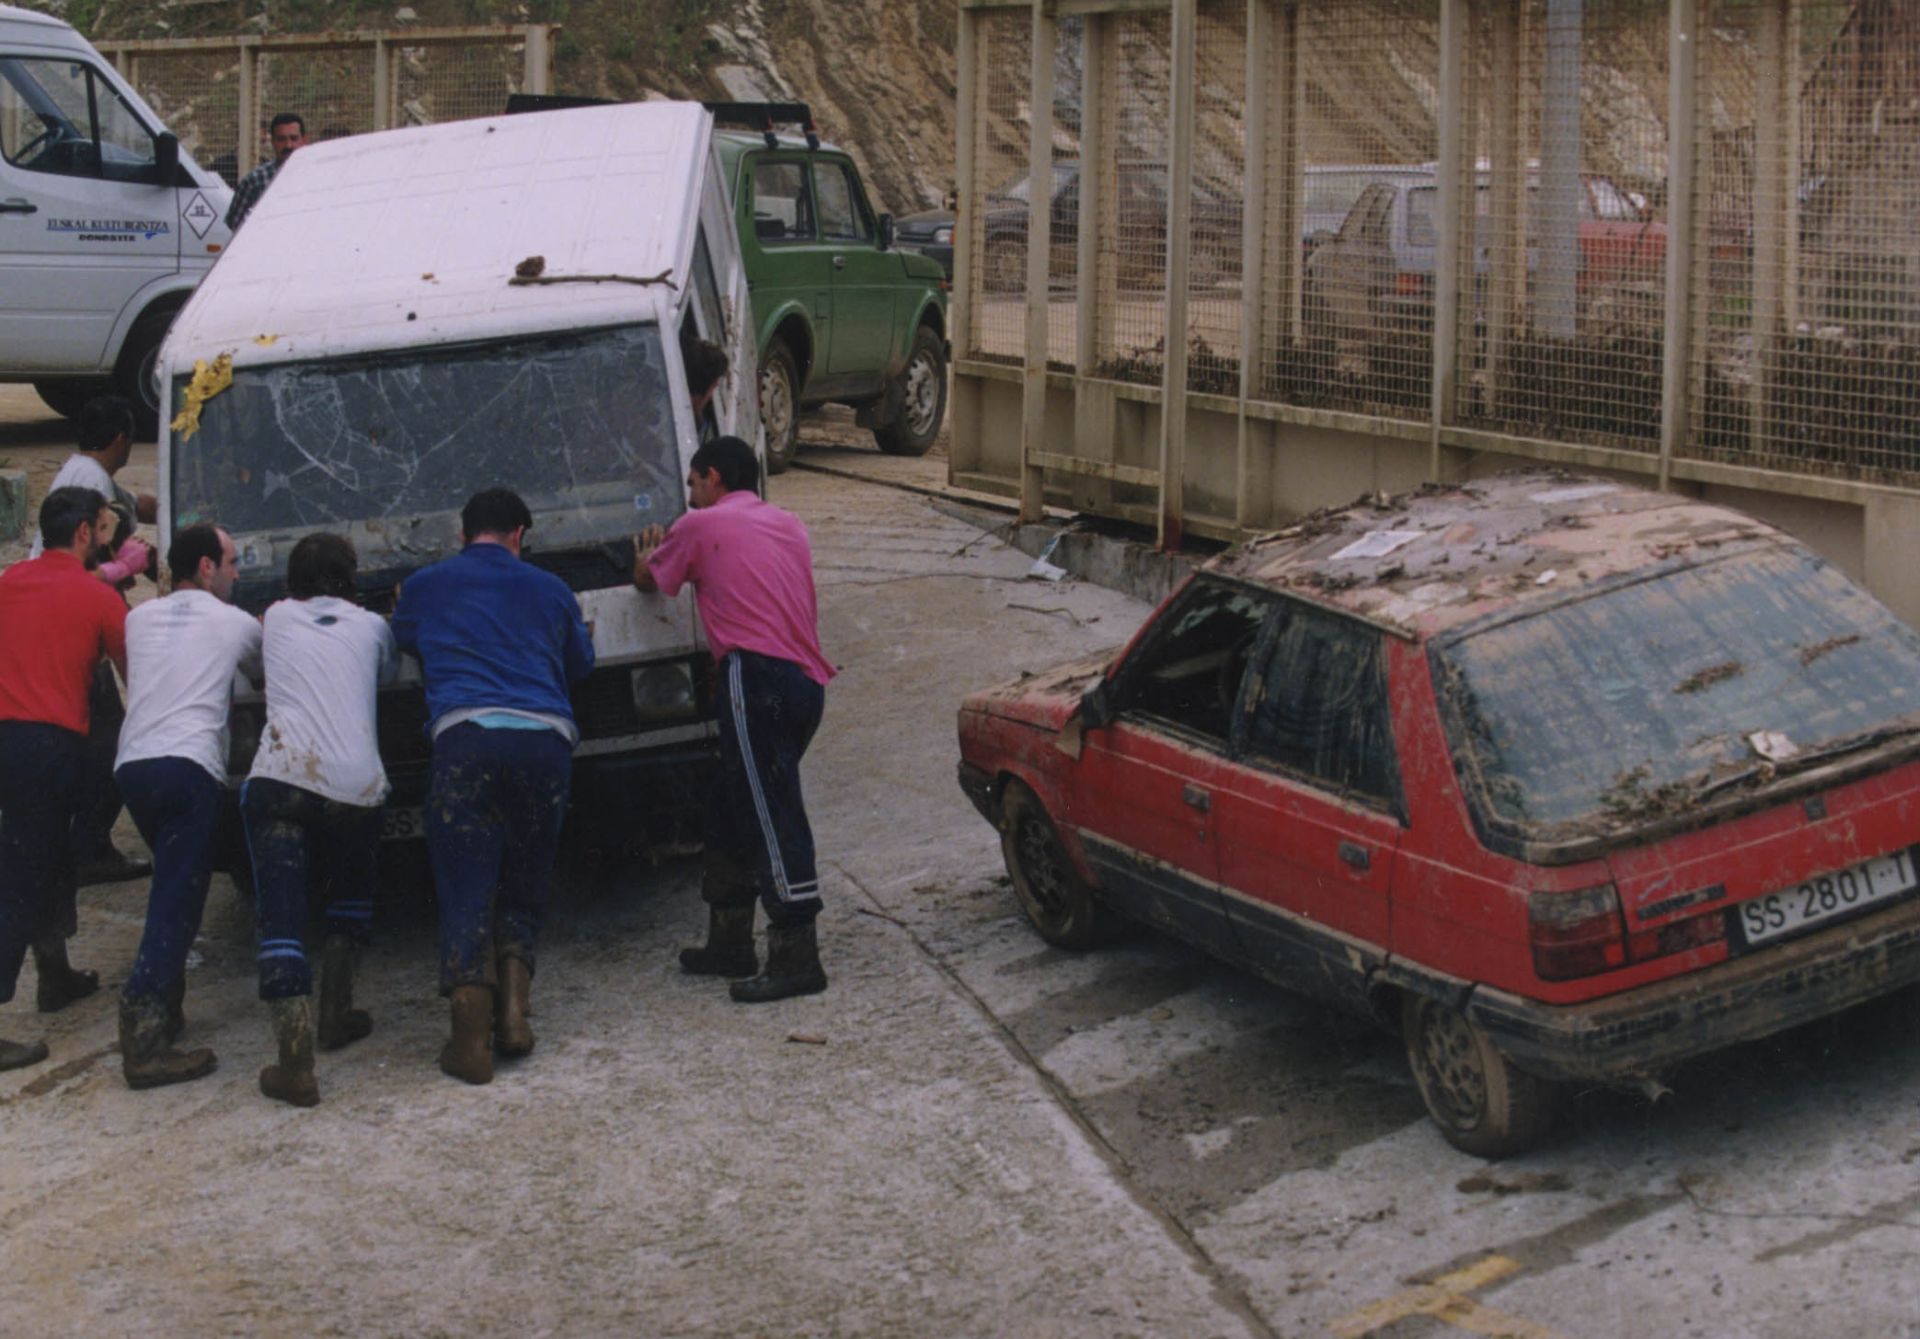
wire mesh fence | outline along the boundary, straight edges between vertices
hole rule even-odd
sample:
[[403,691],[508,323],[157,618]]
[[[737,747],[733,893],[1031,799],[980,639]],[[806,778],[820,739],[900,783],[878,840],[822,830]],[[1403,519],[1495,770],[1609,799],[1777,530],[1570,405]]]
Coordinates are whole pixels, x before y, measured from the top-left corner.
[[971,180],[962,184],[972,205],[968,223],[973,264],[969,282],[971,354],[989,360],[1020,362],[1025,348],[1025,304],[1029,199],[1027,172],[1030,148],[1031,16],[1022,9],[989,10],[978,17],[975,69],[968,73],[976,89]]
[[1163,375],[1167,333],[1164,294],[1167,237],[1171,26],[1167,12],[1114,15],[1106,106],[1109,122],[1100,138],[1102,151],[1096,167],[1096,374],[1116,380],[1157,384]]
[[191,51],[172,56],[144,56],[131,63],[130,81],[181,141],[182,150],[232,184],[238,177],[239,128],[245,118],[241,114],[240,61],[237,52]]
[[1054,65],[1055,77],[1051,155],[1052,191],[1049,203],[1048,290],[1048,365],[1057,370],[1073,370],[1076,362],[1076,304],[1080,234],[1079,183],[1084,95],[1084,58],[1086,23],[1080,16],[1066,16],[1058,23]]
[[1188,383],[1191,390],[1224,395],[1238,394],[1243,354],[1241,329],[1243,242],[1247,190],[1246,79],[1247,14],[1245,0],[1208,0],[1198,8],[1196,41],[1195,125],[1188,283]]

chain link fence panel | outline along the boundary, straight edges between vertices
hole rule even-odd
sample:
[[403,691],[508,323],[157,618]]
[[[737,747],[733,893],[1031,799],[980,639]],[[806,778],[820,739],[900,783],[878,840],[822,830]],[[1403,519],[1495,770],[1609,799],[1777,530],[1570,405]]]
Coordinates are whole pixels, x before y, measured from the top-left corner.
[[1163,376],[1166,344],[1165,270],[1168,193],[1171,22],[1168,12],[1126,12],[1113,17],[1112,76],[1105,104],[1109,119],[1094,183],[1097,218],[1096,345],[1100,359],[1095,375],[1126,382],[1157,384]]
[[969,219],[974,266],[969,276],[972,356],[992,361],[1021,362],[1024,354],[1029,185],[1026,179],[1030,147],[1031,15],[1021,8],[985,12],[978,21],[976,69],[970,73],[977,89],[971,180],[962,184],[972,204]]

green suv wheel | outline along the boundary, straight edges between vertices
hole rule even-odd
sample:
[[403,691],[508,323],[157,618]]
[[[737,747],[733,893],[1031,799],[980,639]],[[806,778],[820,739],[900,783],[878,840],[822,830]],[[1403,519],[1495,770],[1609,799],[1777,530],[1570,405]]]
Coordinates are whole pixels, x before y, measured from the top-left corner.
[[766,437],[766,465],[769,474],[782,473],[790,466],[797,451],[799,376],[793,356],[784,341],[776,338],[770,343],[762,360],[759,379],[760,414]]
[[898,417],[890,425],[874,429],[875,440],[882,451],[894,455],[919,457],[927,454],[937,438],[943,421],[947,395],[947,367],[943,344],[936,332],[924,325],[916,330],[908,360],[901,377],[903,395]]

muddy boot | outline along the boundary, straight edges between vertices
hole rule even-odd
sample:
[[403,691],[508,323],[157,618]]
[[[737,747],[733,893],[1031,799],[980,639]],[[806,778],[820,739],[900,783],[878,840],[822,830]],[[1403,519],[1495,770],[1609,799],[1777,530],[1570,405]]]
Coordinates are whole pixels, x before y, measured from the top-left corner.
[[374,1027],[368,1011],[352,1008],[353,987],[356,970],[356,948],[345,936],[334,935],[327,938],[322,949],[317,1030],[318,1045],[322,1050],[333,1051],[368,1036]]
[[767,965],[764,971],[749,979],[732,981],[729,986],[730,997],[739,1002],[767,1002],[795,996],[823,992],[829,982],[819,961],[815,923],[810,920],[793,926],[769,925]]
[[525,1056],[533,1049],[536,1040],[529,1024],[531,971],[526,962],[518,957],[508,956],[499,959],[495,1049],[500,1056],[510,1058]]
[[471,1084],[488,1084],[493,1076],[491,1033],[493,1010],[492,989],[482,984],[455,987],[451,995],[451,1036],[440,1054],[439,1065],[443,1072]]
[[168,993],[166,1001],[168,1013],[164,1032],[165,1040],[170,1044],[176,1041],[183,1033],[186,1025],[183,1008],[185,988],[184,977]]
[[47,1059],[49,1052],[45,1042],[21,1043],[0,1039],[0,1071],[16,1069],[39,1063]]
[[300,1107],[312,1107],[319,1103],[319,1092],[314,1072],[315,1023],[311,996],[303,995],[268,1001],[273,1034],[278,1048],[278,1063],[263,1068],[259,1074],[259,1087],[264,1096]]
[[211,1073],[217,1064],[213,1052],[204,1048],[186,1052],[175,1050],[166,1039],[168,1009],[165,1001],[150,996],[121,1000],[119,1015],[119,1028],[123,1075],[129,1087],[139,1090],[194,1080]]
[[710,905],[707,942],[704,946],[683,948],[678,955],[683,971],[698,975],[719,976],[735,979],[753,977],[758,969],[753,933],[755,905],[749,902],[743,905]]
[[37,971],[36,1005],[39,1012],[48,1013],[55,1012],[96,992],[100,986],[96,972],[76,970],[69,965],[66,940],[57,935],[34,942],[32,951]]

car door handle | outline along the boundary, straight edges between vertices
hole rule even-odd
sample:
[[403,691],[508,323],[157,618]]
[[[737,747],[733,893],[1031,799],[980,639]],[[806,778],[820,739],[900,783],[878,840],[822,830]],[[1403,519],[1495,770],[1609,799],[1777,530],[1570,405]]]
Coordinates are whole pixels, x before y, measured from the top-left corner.
[[846,266],[846,257],[843,255],[836,255],[832,257],[832,266],[837,270],[843,270]]
[[23,198],[15,198],[0,201],[0,213],[8,213],[31,214],[37,211],[38,206]]
[[1182,801],[1193,809],[1203,813],[1210,811],[1211,797],[1209,791],[1190,783],[1183,786],[1182,793]]
[[1338,848],[1341,861],[1358,870],[1366,870],[1370,868],[1370,851],[1366,848],[1353,842],[1341,841]]

